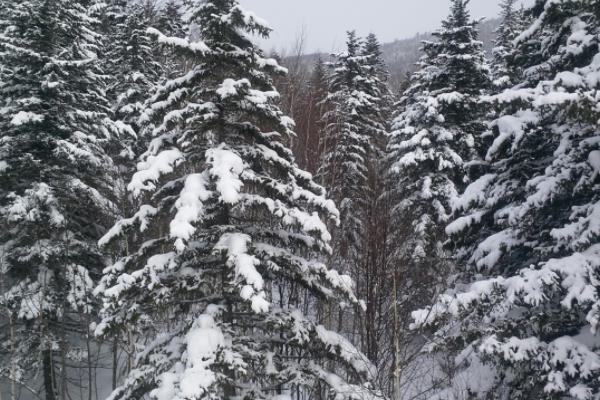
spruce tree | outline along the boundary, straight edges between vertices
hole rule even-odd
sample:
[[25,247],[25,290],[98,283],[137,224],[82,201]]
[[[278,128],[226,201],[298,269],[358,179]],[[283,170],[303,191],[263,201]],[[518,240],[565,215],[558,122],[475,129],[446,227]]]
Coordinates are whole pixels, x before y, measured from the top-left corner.
[[94,2],[66,0],[27,0],[2,4],[0,19],[0,224],[0,278],[1,284],[0,302],[10,321],[10,329],[0,331],[1,349],[9,349],[0,363],[0,375],[28,388],[35,387],[41,382],[43,396],[48,400],[67,397],[70,379],[68,367],[90,368],[88,326],[96,306],[92,297],[93,285],[104,267],[104,256],[96,245],[114,211],[108,174],[114,169],[103,148],[116,131],[108,118],[110,111],[104,95],[105,88],[97,56],[99,38],[94,30],[96,21],[90,17]]
[[398,228],[392,239],[396,260],[406,267],[412,282],[417,282],[413,299],[417,303],[430,300],[437,285],[448,274],[447,255],[443,248],[446,237],[444,229],[452,214],[452,201],[466,185],[471,177],[478,173],[476,166],[485,126],[482,120],[485,111],[480,105],[479,98],[490,85],[489,70],[485,60],[481,42],[477,40],[476,22],[471,20],[467,8],[468,1],[452,0],[450,16],[442,23],[442,28],[434,34],[436,41],[424,42],[422,50],[424,54],[419,63],[419,69],[412,75],[410,86],[401,101],[401,112],[395,120],[388,151],[390,165],[388,197],[394,201],[393,224]]
[[182,3],[180,0],[169,0],[158,10],[155,27],[160,30],[160,32],[167,36],[174,37],[185,35],[185,28],[181,13]]
[[486,157],[490,167],[489,173],[472,183],[456,203],[457,217],[448,228],[462,263],[461,278],[455,288],[431,308],[415,314],[416,323],[440,327],[440,347],[461,350],[466,368],[461,374],[462,379],[477,370],[487,370],[486,384],[479,388],[465,387],[480,398],[543,399],[590,399],[600,396],[599,374],[600,358],[595,337],[598,321],[599,232],[597,228],[599,149],[597,94],[599,87],[600,60],[598,55],[600,26],[597,2],[539,0],[529,11],[536,19],[517,39],[516,65],[523,68],[523,78],[515,87],[490,98],[500,108],[500,117],[493,123],[495,135]]
[[144,203],[131,218],[119,221],[100,242],[104,245],[127,231],[137,231],[137,239],[130,254],[109,267],[97,291],[104,299],[103,319],[96,330],[101,336],[135,325],[140,333],[136,364],[123,385],[112,392],[111,400],[148,396],[161,400],[215,398],[265,399],[295,391],[326,391],[338,396],[372,397],[364,383],[373,372],[370,363],[343,337],[316,324],[298,309],[297,288],[304,288],[313,296],[356,303],[349,278],[326,267],[321,261],[331,250],[325,221],[337,219],[338,211],[309,174],[299,169],[281,140],[292,134],[294,123],[275,106],[278,95],[273,87],[271,75],[285,72],[274,60],[265,58],[249,38],[251,33],[267,37],[270,31],[254,14],[244,11],[235,0],[192,0],[186,13],[189,23],[198,27],[201,41],[166,36],[156,30],[151,30],[159,43],[170,47],[194,63],[188,72],[163,84],[150,99],[142,120],[155,123],[153,138],[128,188]]
[[505,89],[511,87],[519,81],[521,70],[520,72],[515,63],[510,60],[515,56],[515,49],[513,42],[525,27],[523,26],[524,20],[523,9],[516,9],[517,0],[502,0],[501,5],[500,24],[496,31],[496,38],[492,53],[493,57],[491,65],[494,82],[494,86],[499,90]]
[[153,53],[154,46],[151,38],[146,32],[150,25],[151,21],[147,20],[144,8],[136,2],[122,9],[123,14],[121,23],[116,24],[112,30],[110,49],[108,53],[110,65],[111,85],[108,91],[109,98],[113,104],[114,118],[130,126],[136,135],[142,133],[138,121],[146,99],[159,83],[163,76],[163,68]]
[[367,173],[364,223],[363,246],[361,252],[361,261],[357,273],[360,277],[357,283],[357,293],[365,302],[366,308],[364,316],[361,320],[361,341],[365,354],[377,365],[381,383],[384,387],[388,380],[387,372],[392,363],[388,355],[394,354],[386,349],[393,349],[392,333],[389,328],[393,315],[389,312],[391,284],[387,244],[387,236],[389,225],[389,209],[387,200],[383,195],[386,187],[385,174],[386,165],[385,158],[393,98],[388,85],[389,75],[378,38],[372,33],[366,37],[361,53],[365,59],[365,82],[370,83],[366,88],[372,98],[372,105],[365,110],[373,122],[369,132],[371,150],[366,159]]
[[[181,0],[168,0],[163,6],[158,9],[154,20],[152,26],[160,31],[164,35],[168,37],[181,37],[185,36],[185,24],[183,20],[182,10],[183,6]],[[178,57],[176,53],[171,51],[167,51],[154,47],[155,53],[155,58],[159,60],[161,64],[164,73],[167,78],[173,78],[181,74],[184,68],[185,59]]]
[[369,159],[379,160],[386,146],[388,127],[394,100],[388,84],[389,76],[388,68],[384,61],[380,43],[376,35],[371,32],[365,39],[361,53],[365,59],[365,76],[364,80],[365,90],[371,97],[371,102],[370,107],[365,111],[371,121],[369,136],[372,142],[371,149],[376,152]]
[[322,140],[322,159],[319,174],[322,183],[339,206],[341,223],[334,233],[335,240],[333,261],[341,270],[350,271],[351,266],[359,264],[364,238],[365,203],[368,189],[367,180],[368,172],[367,159],[372,153],[372,134],[380,125],[373,120],[373,107],[378,99],[374,96],[378,89],[368,77],[375,78],[374,68],[366,63],[368,59],[362,52],[362,42],[352,30],[348,35],[346,52],[336,55],[335,60],[331,65],[332,70],[329,92],[327,99],[327,113],[324,117],[326,124]]

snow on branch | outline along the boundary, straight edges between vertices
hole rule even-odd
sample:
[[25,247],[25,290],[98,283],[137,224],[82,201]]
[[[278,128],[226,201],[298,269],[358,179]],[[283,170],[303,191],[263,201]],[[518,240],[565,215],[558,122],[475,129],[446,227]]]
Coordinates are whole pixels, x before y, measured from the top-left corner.
[[144,232],[149,224],[150,218],[156,215],[158,211],[156,208],[149,205],[142,205],[133,217],[119,220],[98,242],[99,247],[107,246],[106,245],[115,238],[123,234],[126,228],[139,224],[140,226],[140,232]]
[[180,252],[185,249],[185,242],[195,233],[196,229],[193,224],[202,217],[204,208],[203,203],[210,197],[211,193],[207,188],[208,184],[207,173],[202,174],[192,174],[187,177],[185,181],[184,187],[175,205],[178,211],[175,217],[170,224],[170,237],[176,238],[175,247]]
[[268,311],[269,307],[269,303],[266,299],[266,295],[264,291],[264,281],[262,275],[257,271],[256,266],[260,265],[260,260],[253,255],[248,253],[248,246],[251,241],[250,236],[239,233],[227,233],[222,235],[217,244],[215,245],[214,250],[219,251],[226,251],[228,258],[227,262],[229,266],[234,268],[236,277],[242,282],[241,297],[245,300],[251,301],[253,311],[256,313],[263,313]]
[[160,152],[157,156],[148,156],[146,160],[138,164],[138,171],[134,174],[130,184],[128,186],[128,190],[134,193],[135,197],[139,196],[142,191],[147,191],[156,189],[154,183],[159,179],[161,175],[167,174],[173,172],[175,165],[183,159],[183,154],[177,149],[171,149]]
[[181,49],[189,50],[195,53],[199,53],[204,54],[210,51],[209,47],[205,43],[201,41],[197,41],[193,42],[186,39],[175,37],[170,37],[163,34],[158,30],[154,28],[148,28],[146,32],[150,35],[154,36],[159,43]]

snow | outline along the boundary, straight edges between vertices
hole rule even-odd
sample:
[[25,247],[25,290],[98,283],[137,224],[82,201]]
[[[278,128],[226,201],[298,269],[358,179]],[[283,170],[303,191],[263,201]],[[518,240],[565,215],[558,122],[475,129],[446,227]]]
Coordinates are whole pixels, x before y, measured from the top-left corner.
[[357,371],[364,374],[371,379],[375,378],[377,375],[377,371],[374,365],[368,360],[366,356],[359,352],[346,338],[335,332],[328,330],[324,326],[320,325],[316,327],[316,332],[319,339],[321,341],[327,346],[329,350],[336,354],[350,364]]
[[579,87],[583,85],[583,78],[581,75],[574,73],[570,71],[564,71],[557,74],[554,80],[559,82],[566,87],[571,87],[575,88]]
[[42,204],[48,211],[49,223],[56,227],[60,227],[66,221],[58,206],[58,202],[51,187],[45,183],[32,184],[32,188],[26,190],[23,196],[14,196],[8,197],[12,200],[6,210],[6,215],[9,221],[17,222],[23,220],[33,222],[37,222],[41,221],[44,214],[40,208]]
[[218,147],[207,150],[206,157],[211,167],[209,169],[211,177],[217,180],[216,185],[220,200],[228,204],[234,204],[240,201],[241,197],[240,192],[243,186],[240,176],[243,172],[245,168],[245,164],[241,157],[231,150],[230,151],[224,143]]
[[364,386],[360,386],[349,383],[337,374],[325,371],[319,366],[311,362],[310,367],[318,377],[322,380],[331,388],[333,400],[381,400],[381,394]]
[[485,211],[478,211],[472,213],[468,215],[457,218],[448,225],[445,229],[446,234],[451,236],[456,235],[462,232],[473,225],[480,222],[486,213]]
[[[444,314],[449,313],[457,317],[464,311],[471,308],[478,299],[484,300],[492,293],[500,291],[504,293],[504,308],[508,310],[518,304],[525,304],[531,306],[538,306],[553,299],[546,294],[553,291],[561,293],[561,306],[566,310],[571,310],[573,306],[586,307],[593,311],[592,307],[599,299],[595,289],[593,276],[595,269],[599,266],[600,254],[600,244],[595,244],[588,249],[562,258],[555,258],[545,262],[539,269],[525,268],[519,274],[506,278],[500,276],[474,283],[467,290],[454,296],[442,295],[438,303],[429,309],[413,312],[414,326],[426,325],[432,322]],[[587,318],[593,331],[599,326],[594,313],[590,312]],[[493,262],[497,260],[497,253],[501,250],[497,248],[491,252]]]
[[473,253],[471,261],[475,261],[478,268],[490,269],[495,266],[503,254],[509,251],[514,246],[515,246],[521,243],[516,237],[515,232],[509,229],[501,231],[488,237],[479,244]]
[[518,111],[514,116],[512,115],[503,116],[497,119],[495,123],[499,130],[499,134],[492,144],[489,148],[486,156],[486,160],[491,160],[506,142],[511,141],[511,148],[513,151],[517,149],[522,139],[525,132],[525,128],[539,122],[539,115],[535,112],[530,110]]
[[91,278],[88,271],[85,267],[78,265],[68,265],[66,276],[69,283],[69,290],[67,295],[67,299],[73,310],[80,311],[87,313],[91,312],[93,305],[92,296],[94,288],[94,283]]
[[171,336],[159,337],[154,344],[149,345],[143,354],[149,352],[158,345],[173,346],[169,353],[178,353],[177,346],[184,344],[186,350],[182,357],[182,362],[175,363],[174,367],[158,376],[158,387],[151,391],[150,396],[156,400],[193,399],[203,398],[209,394],[216,383],[218,377],[214,370],[213,365],[218,361],[219,353],[226,345],[226,338],[214,319],[214,306],[208,306],[205,313],[198,316],[195,320],[191,328],[182,339],[176,337],[172,343],[166,342]]
[[128,186],[128,190],[134,193],[136,197],[140,195],[142,191],[154,190],[155,188],[154,182],[155,182],[163,175],[173,172],[176,164],[183,159],[183,154],[177,149],[172,149],[168,150],[164,150],[155,156],[151,155],[146,158],[146,160],[138,164],[138,171],[133,176],[131,182]]
[[251,301],[253,311],[257,314],[267,312],[270,305],[266,299],[266,295],[264,291],[264,283],[263,278],[256,268],[260,264],[260,260],[253,255],[248,253],[248,246],[251,242],[251,237],[245,234],[237,233],[227,233],[222,235],[217,244],[215,245],[214,250],[219,251],[226,251],[228,258],[227,263],[235,269],[236,278],[242,281],[241,295],[243,299]]
[[538,31],[539,31],[542,26],[543,22],[547,17],[547,13],[550,5],[555,1],[552,0],[547,0],[545,6],[544,11],[531,23],[529,27],[522,32],[513,42],[513,46],[516,47],[520,44],[525,42],[529,39]]
[[554,229],[549,233],[556,241],[557,245],[574,250],[585,248],[591,244],[600,233],[600,202],[596,202],[580,207],[573,208],[573,213],[571,217],[571,223],[567,223],[563,227]]
[[209,47],[201,41],[190,41],[186,39],[175,37],[170,37],[166,36],[156,29],[154,28],[147,28],[146,32],[150,35],[155,36],[158,43],[178,48],[189,50],[193,52],[202,54],[206,53],[210,51]]
[[180,252],[185,249],[185,242],[195,233],[196,229],[193,224],[199,221],[203,214],[204,207],[203,202],[209,199],[211,192],[207,190],[208,180],[206,174],[191,174],[186,178],[184,187],[175,205],[177,213],[170,224],[170,237],[176,238],[175,247]]
[[[519,362],[533,360],[543,360],[544,369],[541,377],[547,379],[543,390],[547,393],[561,393],[567,389],[566,383],[567,379],[576,378],[584,379],[590,377],[592,373],[600,368],[600,357],[586,346],[572,337],[566,336],[560,337],[547,344],[534,337],[522,338],[512,337],[505,340],[500,340],[493,334],[484,340],[479,349],[485,354],[493,355],[497,354],[508,362]],[[590,389],[581,383],[571,387],[570,392],[577,399],[590,399],[586,395]]]
[[463,193],[463,194],[453,199],[452,204],[453,210],[456,211],[467,210],[471,206],[475,204],[480,204],[484,203],[487,197],[486,190],[494,181],[497,175],[495,174],[485,174],[476,180],[467,187]]
[[480,346],[479,350],[484,353],[492,354],[496,353],[500,353],[506,361],[520,361],[529,360],[534,354],[538,352],[541,344],[537,338],[533,337],[522,339],[515,337],[510,338],[504,342],[498,340],[497,336],[493,335],[484,340]]
[[326,225],[322,220],[320,216],[316,211],[310,214],[297,208],[289,210],[288,214],[284,217],[283,222],[289,225],[296,223],[299,224],[304,232],[319,232],[322,241],[327,242],[331,241],[331,236]]
[[[98,287],[104,289],[102,295],[108,298],[118,298],[124,292],[135,285],[141,286],[151,290],[161,282],[161,273],[170,269],[174,269],[177,265],[177,254],[172,252],[161,254],[156,254],[152,256],[147,260],[145,265],[142,269],[135,271],[130,274],[124,273],[118,276],[115,284],[106,289],[102,284]],[[117,271],[122,270],[123,263],[119,260],[112,268]],[[141,284],[144,281],[145,285]]]
[[236,5],[236,6],[232,8],[232,12],[237,12],[241,13],[243,19],[245,24],[250,25],[255,25],[263,27],[271,30],[267,21],[259,17],[255,13],[246,10],[242,7],[240,5]]
[[[328,269],[326,272],[326,278],[334,288],[339,288],[349,296],[351,300],[357,301],[353,293],[354,292],[355,284],[352,279],[349,275],[341,274],[337,271],[333,269]],[[325,270],[325,266],[321,264],[323,267]]]
[[147,228],[150,222],[150,218],[156,215],[158,211],[156,208],[149,205],[142,205],[133,217],[119,220],[98,242],[99,247],[106,246],[111,241],[118,236],[122,235],[125,229],[136,224],[140,224],[140,232],[144,232]]
[[595,175],[598,175],[600,172],[600,151],[598,150],[594,150],[589,153],[588,158],[588,162],[593,169]]
[[216,373],[210,369],[216,360],[217,352],[225,343],[225,337],[215,322],[213,316],[205,314],[198,317],[193,327],[187,335],[187,363],[185,371],[181,378],[180,387],[182,398],[201,398],[208,393],[212,384],[216,382]]
[[248,79],[242,79],[238,80],[230,79],[225,79],[219,87],[217,88],[216,93],[220,96],[222,100],[224,100],[230,97],[238,96],[242,89],[249,89],[251,85]]
[[19,311],[17,315],[19,319],[28,320],[33,320],[38,318],[42,313],[43,309],[46,309],[48,305],[40,289],[36,288],[39,291],[30,293],[23,297],[19,307]]
[[159,382],[158,387],[150,392],[150,398],[157,400],[172,400],[176,398],[177,391],[176,393],[177,376],[175,373],[169,372],[165,372],[159,376],[158,381]]
[[549,105],[557,105],[568,102],[575,102],[580,99],[580,95],[576,93],[571,93],[554,91],[549,93],[536,96],[536,97],[533,103],[534,107],[539,107]]
[[33,122],[43,122],[46,116],[38,114],[31,112],[21,111],[14,115],[10,123],[15,126],[19,126]]
[[294,120],[292,118],[285,116],[284,116],[280,119],[282,126],[283,126],[287,129],[292,130],[294,129],[296,124]]
[[436,98],[441,103],[451,104],[459,102],[463,102],[465,99],[465,95],[459,92],[454,91],[454,92],[443,93],[438,95]]

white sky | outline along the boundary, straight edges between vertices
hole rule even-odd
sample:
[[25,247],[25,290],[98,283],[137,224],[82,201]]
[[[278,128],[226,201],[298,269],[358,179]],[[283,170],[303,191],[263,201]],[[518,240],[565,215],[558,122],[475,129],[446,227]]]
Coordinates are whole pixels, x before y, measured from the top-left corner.
[[[304,27],[307,52],[322,51],[327,52],[340,50],[344,43],[346,30],[355,29],[361,36],[373,31],[383,43],[412,36],[417,33],[428,32],[438,28],[440,21],[448,15],[450,2],[446,0],[239,0],[243,7],[268,21],[274,31],[270,40],[262,46],[267,50],[290,48]],[[498,13],[498,0],[471,0],[470,7],[473,17],[485,17],[494,18]],[[529,5],[534,0],[523,0]]]

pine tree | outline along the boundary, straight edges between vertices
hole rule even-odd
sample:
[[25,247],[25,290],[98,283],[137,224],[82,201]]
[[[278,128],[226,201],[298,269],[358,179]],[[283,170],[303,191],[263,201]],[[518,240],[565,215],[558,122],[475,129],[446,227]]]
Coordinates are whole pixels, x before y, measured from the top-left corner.
[[486,370],[486,385],[473,389],[478,398],[545,399],[571,398],[584,400],[600,396],[599,376],[600,360],[594,335],[598,322],[598,276],[600,265],[599,232],[597,228],[599,149],[597,94],[599,87],[599,11],[597,2],[539,0],[530,11],[536,19],[517,39],[516,65],[523,68],[523,78],[515,87],[490,98],[500,107],[500,116],[494,123],[495,138],[485,157],[491,167],[489,173],[472,183],[455,205],[459,215],[448,228],[464,266],[457,287],[430,309],[415,314],[416,323],[440,327],[440,348],[453,347],[462,352],[462,359],[471,366],[461,373],[462,379],[477,370]]
[[66,0],[26,0],[1,4],[0,27],[0,225],[0,278],[1,284],[0,303],[12,325],[0,333],[1,349],[9,349],[0,363],[0,375],[24,387],[37,387],[40,378],[46,400],[67,397],[69,384],[68,367],[90,368],[88,327],[95,305],[91,291],[104,266],[104,256],[95,244],[105,230],[114,208],[108,174],[113,167],[103,148],[115,130],[108,117],[110,111],[104,95],[105,88],[97,56],[99,37],[94,31],[96,21],[90,16],[94,2]]
[[[137,363],[125,383],[111,394],[114,400],[148,395],[159,400],[177,398],[222,398],[265,399],[294,390],[317,391],[325,388],[337,397],[353,393],[360,398],[372,397],[364,384],[373,367],[345,338],[314,323],[298,309],[297,292],[302,287],[313,296],[356,303],[349,278],[326,267],[320,260],[331,250],[325,221],[337,219],[337,210],[310,175],[296,167],[290,152],[280,141],[292,133],[293,123],[274,103],[278,96],[272,85],[271,75],[285,72],[273,59],[266,59],[249,38],[251,32],[266,37],[270,31],[254,14],[244,11],[235,0],[192,0],[186,14],[198,28],[201,41],[170,37],[153,30],[158,41],[194,62],[189,72],[163,84],[151,99],[142,120],[156,122],[152,141],[128,188],[145,203],[131,218],[119,221],[101,241],[102,245],[130,230],[139,232],[131,254],[109,267],[97,291],[104,299],[103,319],[96,331],[102,336],[135,324],[140,333]],[[336,364],[341,370],[328,370]]]
[[414,281],[422,283],[423,292],[412,297],[416,302],[430,300],[435,285],[431,285],[447,274],[446,257],[443,245],[446,239],[444,228],[450,218],[452,201],[470,179],[470,162],[476,160],[482,134],[486,130],[482,120],[482,111],[478,100],[490,83],[489,73],[484,56],[481,42],[477,41],[476,22],[470,20],[467,8],[468,1],[453,0],[450,15],[443,23],[442,29],[435,33],[436,41],[424,43],[418,71],[413,74],[410,86],[401,101],[402,113],[395,119],[394,128],[390,141],[388,157],[392,165],[389,178],[390,198],[394,199],[393,224],[399,229],[392,239],[396,246],[396,257],[402,265],[406,265]]

